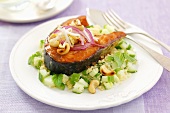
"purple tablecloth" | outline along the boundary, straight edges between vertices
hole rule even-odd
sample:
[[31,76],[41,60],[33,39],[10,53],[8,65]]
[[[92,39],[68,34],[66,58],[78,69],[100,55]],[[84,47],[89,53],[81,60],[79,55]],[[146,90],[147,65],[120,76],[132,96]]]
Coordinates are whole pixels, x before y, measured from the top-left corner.
[[[77,15],[85,15],[86,13],[85,9],[88,7],[107,11],[106,10],[110,8],[114,9],[123,19],[143,29],[160,40],[170,45],[170,0],[74,0],[71,6],[63,12],[50,19],[39,22],[28,24],[14,24],[0,21],[0,48],[1,52],[0,57],[0,113],[29,113],[27,112],[34,113],[57,113],[61,112],[68,113],[88,112],[97,113],[115,113],[113,112],[120,113],[170,113],[170,73],[166,70],[164,70],[162,75],[160,79],[157,83],[151,90],[144,94],[140,97],[126,104],[111,108],[99,110],[89,111],[76,111],[63,109],[50,106],[42,103],[32,98],[22,91],[16,84],[11,75],[9,68],[9,59],[10,53],[12,49],[15,44],[20,38],[23,35],[28,31],[34,27],[44,22],[54,19],[66,16]],[[170,53],[162,48],[164,55],[165,55],[170,57]]]

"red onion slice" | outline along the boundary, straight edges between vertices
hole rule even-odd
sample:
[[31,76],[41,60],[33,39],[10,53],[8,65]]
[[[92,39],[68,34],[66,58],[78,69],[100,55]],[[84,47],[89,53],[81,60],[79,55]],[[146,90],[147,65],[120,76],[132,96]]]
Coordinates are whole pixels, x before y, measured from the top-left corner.
[[57,29],[52,33],[58,33],[60,31]]
[[77,50],[84,50],[91,45],[91,43],[87,43],[83,45],[77,45],[71,48],[70,50],[76,51]]

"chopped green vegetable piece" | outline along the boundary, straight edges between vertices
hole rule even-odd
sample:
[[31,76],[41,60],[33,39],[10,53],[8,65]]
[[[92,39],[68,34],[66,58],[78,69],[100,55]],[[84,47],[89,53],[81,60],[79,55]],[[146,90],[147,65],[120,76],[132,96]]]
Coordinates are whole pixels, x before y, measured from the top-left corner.
[[121,52],[117,52],[112,56],[114,57],[114,61],[118,64],[118,68],[119,66],[120,68],[123,63],[125,59],[124,58],[123,54]]
[[86,26],[86,28],[93,28],[95,26],[92,25],[88,25],[90,26]]
[[34,66],[34,58],[37,57],[42,57],[42,55],[38,50],[36,53],[31,55],[28,60],[28,64]]
[[114,83],[114,76],[108,76],[108,82],[110,82]]
[[49,87],[55,87],[55,85],[52,78],[54,77],[52,76],[46,76],[48,77],[44,78],[43,84]]
[[103,84],[105,88],[106,90],[107,88],[107,90],[112,88],[113,87],[113,83],[111,82],[107,82],[103,83]]
[[40,40],[40,46],[39,46],[42,50],[44,47],[45,40],[44,42],[44,40]]
[[55,76],[54,74],[52,79],[56,87],[62,90],[66,89],[65,88],[65,86],[62,81],[63,79],[63,74],[58,74],[60,75],[55,74]]
[[84,75],[88,75],[86,71],[88,70],[83,70],[85,71],[82,71],[83,76]]
[[105,59],[107,60],[105,61],[111,62],[109,61],[114,61],[114,57],[110,55],[108,57],[107,55]]
[[34,64],[33,64],[35,68],[40,69],[40,68],[43,63],[42,58],[40,57],[34,57]]
[[121,70],[123,69],[119,68],[121,67],[117,68],[114,70],[116,73]]
[[84,91],[84,85],[78,82],[77,81],[73,87],[73,90],[71,90],[75,93],[80,94]]
[[129,50],[133,47],[129,44],[127,48],[125,49]]
[[136,62],[136,59],[133,57],[132,57],[126,53],[123,53],[123,55],[125,58],[126,59],[130,62]]
[[73,73],[70,78],[70,82],[74,85],[78,80],[79,82],[80,76],[80,74],[78,73]]
[[44,78],[50,75],[50,72],[44,69],[40,69],[39,72],[39,79],[42,83],[44,80]]

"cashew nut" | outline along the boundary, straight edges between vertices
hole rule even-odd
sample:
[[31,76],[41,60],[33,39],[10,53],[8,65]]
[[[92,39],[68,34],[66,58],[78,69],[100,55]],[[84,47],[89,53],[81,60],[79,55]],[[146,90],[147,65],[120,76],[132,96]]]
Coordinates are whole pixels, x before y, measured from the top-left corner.
[[108,76],[112,76],[116,73],[114,71],[109,69],[104,65],[103,64],[100,68],[100,71],[103,75]]
[[94,94],[96,91],[96,87],[99,86],[99,81],[97,80],[91,80],[88,90],[90,93]]
[[64,48],[61,48],[57,49],[57,53],[61,55],[63,55],[67,54],[70,50],[70,45],[67,43],[66,43]]
[[50,46],[54,47],[58,47],[59,45],[59,41],[54,38],[52,39],[50,39],[49,42]]
[[58,35],[53,33],[48,37],[48,41],[56,37]]
[[75,25],[77,26],[73,26],[75,27],[82,31],[84,30],[84,26],[82,25]]
[[84,26],[81,24],[80,20],[76,19],[77,20],[73,20],[70,25],[75,27],[83,31],[84,30]]

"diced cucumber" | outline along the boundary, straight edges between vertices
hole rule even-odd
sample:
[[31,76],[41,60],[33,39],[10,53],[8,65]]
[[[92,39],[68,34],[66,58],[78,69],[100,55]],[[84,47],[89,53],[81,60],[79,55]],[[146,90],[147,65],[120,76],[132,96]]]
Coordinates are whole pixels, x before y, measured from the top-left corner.
[[93,68],[91,72],[88,74],[93,77],[99,72],[99,69],[97,68]]
[[118,68],[118,64],[115,62],[111,62],[111,66],[114,71],[116,68]]
[[39,69],[41,66],[43,62],[41,57],[34,57],[34,64],[32,64],[36,67],[35,68]]
[[121,67],[123,69],[127,67],[127,65],[125,61],[124,61]]
[[106,90],[107,88],[107,90],[112,88],[113,87],[113,83],[111,82],[107,82],[103,83],[103,84],[105,88]]
[[88,83],[83,79],[81,78],[78,82],[84,86],[84,88],[87,88],[88,87]]
[[131,62],[128,62],[127,67],[127,72],[132,73],[138,72],[137,71],[136,65],[135,67]]
[[109,62],[114,61],[114,57],[110,55],[108,56],[107,57],[106,55],[105,60]]
[[41,58],[42,57],[42,53],[39,51],[37,51],[37,52],[31,55],[28,60],[28,64],[31,65],[35,67],[34,63],[34,61],[35,63],[34,58],[37,57]]
[[127,78],[127,74],[128,74],[126,70],[121,70],[119,71],[118,71],[117,75],[120,80],[125,80]]
[[131,50],[127,50],[126,52],[130,55],[128,56],[135,57],[136,53],[135,52]]
[[102,76],[102,81],[101,79],[102,83],[109,82],[114,82],[114,75],[112,76]]
[[119,45],[122,49],[126,49],[128,46],[128,44],[124,41],[122,41],[124,42]]
[[120,80],[116,74],[114,76],[114,82],[116,83],[120,82]]
[[49,73],[46,69],[40,69],[39,72],[39,79],[42,83],[44,80],[44,78],[50,75],[50,71]]
[[107,29],[110,33],[115,31],[115,27],[108,25],[104,25],[104,29]]
[[72,93],[73,92],[79,94],[81,94],[84,90],[84,85],[78,82],[76,82],[74,86],[73,87]]
[[104,82],[108,82],[108,76],[102,76],[102,80],[101,78],[102,84]]
[[136,61],[137,61],[135,57],[130,56],[128,53],[124,53],[123,55],[125,59],[129,62],[136,63]]
[[67,75],[63,74],[63,78],[62,81],[65,85],[66,83],[69,79],[69,77]]
[[114,83],[114,75],[112,76],[108,76],[108,82],[110,82]]
[[109,34],[110,32],[106,29],[102,29],[101,32],[101,34]]
[[43,84],[49,87],[55,87],[55,85],[52,79],[53,76],[46,76],[48,77],[44,78]]
[[93,36],[97,35],[101,35],[100,31],[101,29],[93,27],[94,28],[88,28],[89,31],[90,29],[90,31],[93,35]]

